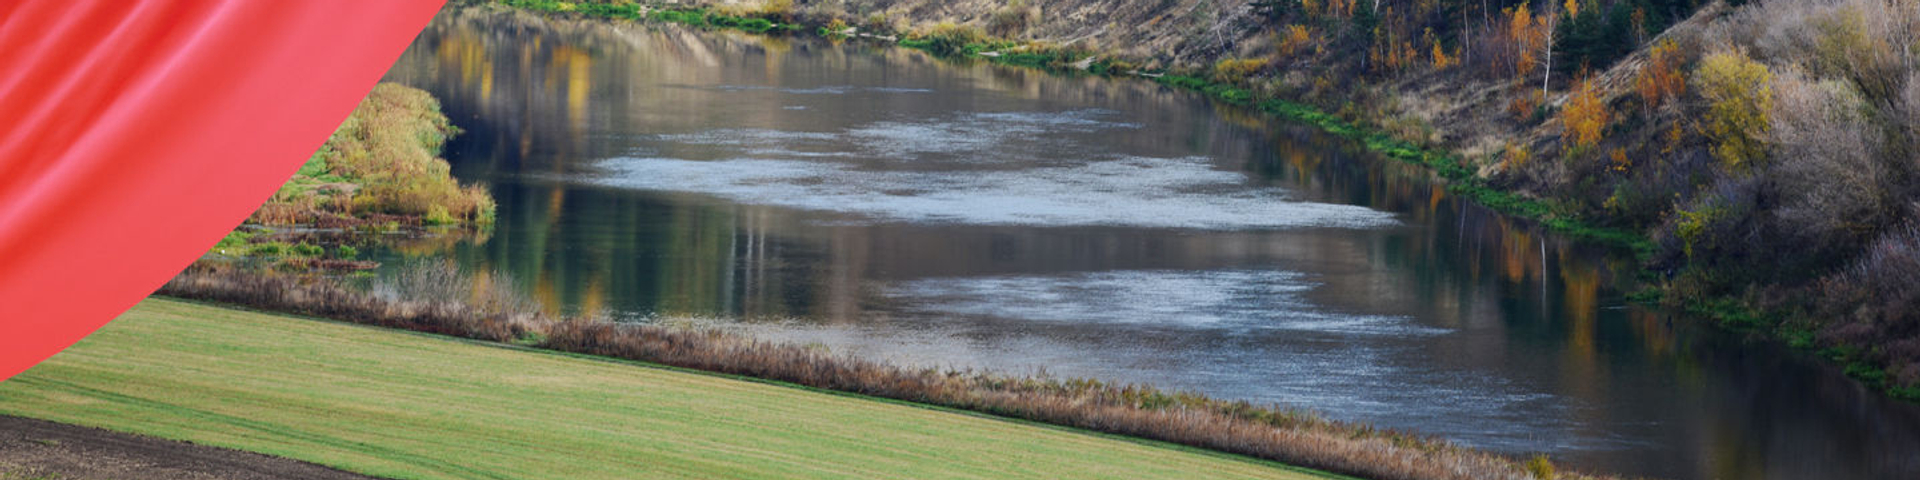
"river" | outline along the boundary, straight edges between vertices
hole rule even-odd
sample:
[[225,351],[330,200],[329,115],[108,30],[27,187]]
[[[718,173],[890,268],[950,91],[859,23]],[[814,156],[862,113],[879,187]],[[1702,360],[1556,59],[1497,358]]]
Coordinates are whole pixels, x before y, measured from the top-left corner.
[[691,322],[907,364],[1109,379],[1312,409],[1334,418],[1436,435],[1481,448],[1520,454],[1546,451],[1563,467],[1677,479],[1920,478],[1920,409],[1886,399],[1784,347],[1628,305],[1618,287],[1635,272],[1630,260],[1554,237],[1457,199],[1420,169],[1381,160],[1342,140],[1144,81],[1061,76],[979,63],[954,63],[887,46],[693,31],[670,26],[560,20],[490,9],[450,7],[415,42],[387,78],[434,92],[463,133],[445,152],[459,179],[487,183],[501,205],[493,233],[439,248],[377,252],[390,265],[443,254],[476,271],[499,271],[558,313],[593,313],[629,321]]

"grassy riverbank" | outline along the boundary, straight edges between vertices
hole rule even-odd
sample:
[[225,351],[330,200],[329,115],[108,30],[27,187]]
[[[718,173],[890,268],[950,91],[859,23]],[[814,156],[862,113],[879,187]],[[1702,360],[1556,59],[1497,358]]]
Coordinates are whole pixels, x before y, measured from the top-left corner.
[[368,269],[376,264],[359,259],[360,250],[376,243],[430,236],[457,235],[487,229],[494,220],[496,206],[489,192],[481,185],[462,185],[451,176],[448,162],[436,156],[445,142],[459,132],[440,109],[439,102],[426,91],[391,83],[379,83],[312,157],[262,206],[209,252],[212,257],[266,260],[278,268],[335,271]]
[[308,225],[341,226],[380,220],[429,225],[484,225],[493,222],[495,204],[484,188],[476,185],[463,186],[450,176],[449,163],[436,157],[444,143],[459,131],[440,110],[439,102],[426,91],[391,83],[378,84],[326,142],[272,198],[250,218],[250,222],[268,225]]
[[[797,345],[761,341],[730,332],[650,324],[622,324],[583,319],[556,319],[513,307],[518,302],[497,300],[488,290],[427,288],[443,294],[413,295],[406,286],[378,296],[325,279],[211,266],[191,268],[163,287],[159,294],[242,305],[274,311],[303,313],[351,322],[752,377],[838,391],[1169,442],[1367,478],[1419,480],[1525,479],[1534,468],[1503,456],[1468,449],[1437,439],[1322,419],[1312,413],[1242,401],[1219,400],[1195,393],[1160,390],[1148,385],[1107,383],[1096,380],[1009,376],[989,372],[907,368]],[[464,284],[456,275],[435,275],[429,283]],[[1593,478],[1562,472],[1562,479]],[[1549,465],[1539,458],[1531,464]]]
[[0,412],[266,453],[395,479],[482,478],[1225,478],[1320,479],[1336,477],[1233,456],[765,382],[225,308],[167,299],[150,299],[65,352],[0,386]]

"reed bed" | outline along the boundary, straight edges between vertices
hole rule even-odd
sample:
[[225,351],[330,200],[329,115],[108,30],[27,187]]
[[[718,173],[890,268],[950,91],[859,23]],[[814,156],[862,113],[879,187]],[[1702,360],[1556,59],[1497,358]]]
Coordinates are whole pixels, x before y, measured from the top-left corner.
[[[523,305],[517,301],[472,301],[497,307],[480,308],[454,296],[414,300],[363,292],[328,280],[198,264],[166,284],[156,293],[382,326],[758,378],[1161,441],[1260,458],[1303,467],[1380,480],[1540,479],[1513,458],[1465,448],[1439,439],[1325,419],[1301,410],[1217,399],[1190,392],[1171,392],[1144,385],[1111,383],[1094,380],[1010,376],[978,371],[902,367],[795,345],[765,341],[722,330],[601,321],[588,318],[556,318],[497,305]],[[1552,478],[1600,478],[1562,471]]]

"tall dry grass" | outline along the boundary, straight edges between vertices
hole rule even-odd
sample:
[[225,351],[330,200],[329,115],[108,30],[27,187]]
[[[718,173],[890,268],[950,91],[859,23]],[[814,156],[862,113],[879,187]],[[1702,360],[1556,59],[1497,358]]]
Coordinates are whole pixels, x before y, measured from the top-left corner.
[[[158,294],[324,317],[345,321],[492,341],[527,344],[541,348],[788,382],[806,386],[940,406],[1187,445],[1361,477],[1386,480],[1535,479],[1514,459],[1461,447],[1439,439],[1324,419],[1303,410],[1217,399],[1190,392],[1171,392],[1144,385],[1043,377],[1019,377],[972,371],[908,368],[787,344],[764,341],[720,330],[609,322],[583,318],[557,319],[541,315],[524,300],[496,298],[498,289],[458,289],[460,277],[447,266],[428,266],[368,293],[319,279],[250,271],[208,264],[192,267],[165,285]],[[401,295],[437,292],[434,300],[409,299]],[[1562,471],[1556,478],[1594,478]]]
[[160,288],[156,294],[234,304],[272,311],[309,315],[356,323],[499,342],[514,342],[538,337],[553,321],[532,313],[475,308],[462,298],[412,299],[388,298],[345,287],[324,278],[261,272],[215,264],[201,263],[189,268]]

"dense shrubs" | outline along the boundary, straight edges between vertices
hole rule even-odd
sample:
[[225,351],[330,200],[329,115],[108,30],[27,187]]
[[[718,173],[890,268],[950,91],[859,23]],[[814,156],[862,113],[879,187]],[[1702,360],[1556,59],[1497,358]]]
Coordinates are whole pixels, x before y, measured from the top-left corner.
[[949,22],[942,22],[923,32],[917,32],[901,42],[905,46],[921,49],[939,56],[955,56],[965,54],[970,45],[982,44],[988,39],[988,35],[977,27],[956,24]]
[[1909,387],[1895,391],[1911,399],[1920,400],[1920,389],[1910,387],[1920,384],[1920,227],[1910,223],[1883,236],[1872,244],[1852,266],[1821,281],[1819,291],[1829,300],[1820,313],[1829,322],[1818,332],[1827,345],[1873,345],[1866,349],[1838,347],[1839,353],[1860,357],[1852,360],[1885,365],[1886,377],[1880,380]]
[[446,140],[457,131],[439,109],[438,101],[425,91],[387,82],[377,85],[313,157],[251,218],[254,222],[272,225],[317,223],[328,217],[344,216],[351,217],[374,213],[419,217],[438,223],[488,224],[493,220],[494,201],[484,188],[477,186],[461,186],[450,174],[449,164],[435,156]]
[[1021,0],[1011,0],[1008,4],[992,13],[988,20],[986,31],[995,36],[1002,38],[1016,38],[1025,34],[1028,29],[1040,22],[1040,10],[1036,7],[1027,4]]
[[[1920,220],[1920,171],[1916,171],[1915,114],[1920,108],[1920,86],[1911,66],[1920,63],[1920,55],[1895,45],[1911,45],[1920,39],[1920,14],[1910,7],[1871,0],[1768,0],[1736,10],[1712,26],[1698,42],[1713,51],[1694,67],[1689,100],[1678,117],[1657,128],[1698,130],[1720,166],[1677,170],[1665,177],[1687,179],[1659,236],[1664,247],[1653,264],[1671,276],[1672,296],[1733,323],[1775,332],[1849,363],[1848,373],[1874,384],[1885,384],[1893,393],[1920,400],[1920,344],[1914,315],[1920,286],[1915,280],[1915,222]],[[1679,158],[1692,147],[1662,154]]]

